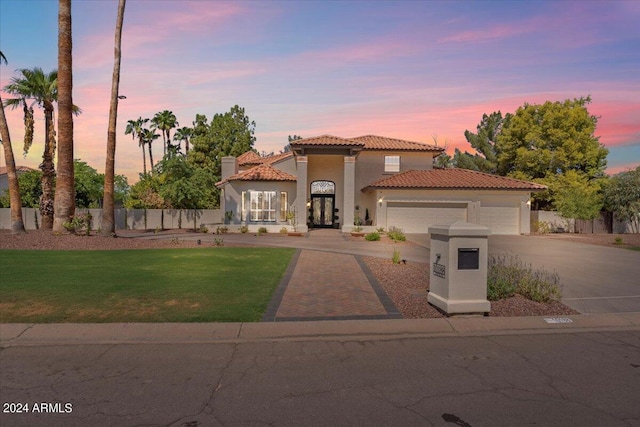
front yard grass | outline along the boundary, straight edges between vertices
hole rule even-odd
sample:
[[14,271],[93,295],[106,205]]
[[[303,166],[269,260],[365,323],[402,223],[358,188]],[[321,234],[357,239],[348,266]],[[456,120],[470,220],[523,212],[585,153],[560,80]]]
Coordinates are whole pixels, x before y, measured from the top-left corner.
[[0,252],[0,323],[109,322],[240,322],[259,321],[295,250],[284,248],[233,248],[120,250],[102,251],[70,251],[4,250]]

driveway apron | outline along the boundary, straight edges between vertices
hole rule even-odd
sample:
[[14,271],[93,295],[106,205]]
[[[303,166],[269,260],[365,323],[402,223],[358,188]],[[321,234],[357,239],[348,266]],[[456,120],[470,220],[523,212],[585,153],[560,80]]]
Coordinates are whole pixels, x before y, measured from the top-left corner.
[[262,321],[336,320],[349,319],[379,319],[402,318],[396,308],[363,262],[358,257],[353,255],[302,249],[294,256],[292,262],[295,266],[286,273],[264,316]]

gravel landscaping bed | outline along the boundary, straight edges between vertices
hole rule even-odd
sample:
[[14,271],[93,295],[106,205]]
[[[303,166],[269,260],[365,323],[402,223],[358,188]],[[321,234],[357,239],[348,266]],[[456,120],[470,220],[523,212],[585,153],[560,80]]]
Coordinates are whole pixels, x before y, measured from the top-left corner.
[[[394,264],[391,260],[384,260],[372,257],[363,257],[364,261],[404,317],[409,319],[443,317],[445,316],[427,302],[427,291],[429,287],[429,268],[427,264],[421,263]],[[579,314],[577,311],[559,302],[541,303],[534,302],[516,294],[512,297],[504,300],[491,302],[490,316],[541,316]]]

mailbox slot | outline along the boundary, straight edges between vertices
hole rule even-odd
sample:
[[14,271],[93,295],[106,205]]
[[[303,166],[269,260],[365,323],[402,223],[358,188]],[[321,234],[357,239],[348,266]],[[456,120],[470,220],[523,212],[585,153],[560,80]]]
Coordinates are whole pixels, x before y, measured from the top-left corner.
[[458,248],[458,270],[479,270],[479,248]]

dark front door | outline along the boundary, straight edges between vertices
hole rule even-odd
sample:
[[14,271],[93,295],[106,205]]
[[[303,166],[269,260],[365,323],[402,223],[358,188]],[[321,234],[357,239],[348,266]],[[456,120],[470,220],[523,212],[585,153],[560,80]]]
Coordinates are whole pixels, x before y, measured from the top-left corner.
[[311,218],[312,226],[317,228],[326,227],[333,227],[334,207],[334,195],[312,195],[311,202]]

